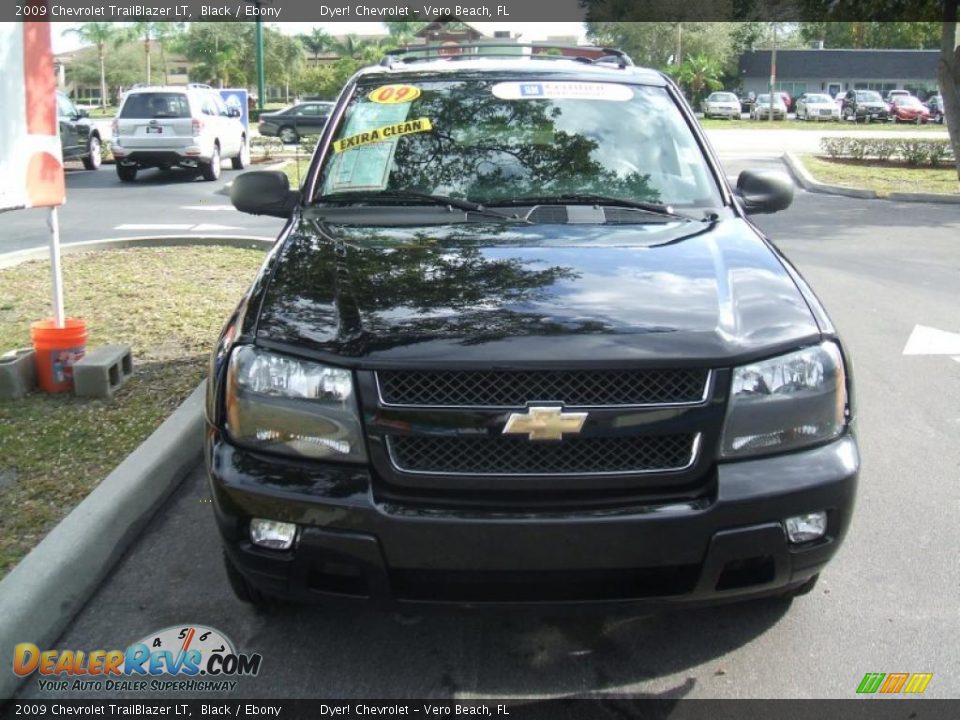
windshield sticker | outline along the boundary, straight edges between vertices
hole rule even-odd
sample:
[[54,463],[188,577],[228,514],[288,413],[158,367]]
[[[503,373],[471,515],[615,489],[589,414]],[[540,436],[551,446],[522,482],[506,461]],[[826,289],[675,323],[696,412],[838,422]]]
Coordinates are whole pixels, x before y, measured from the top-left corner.
[[493,95],[498,98],[508,100],[539,99],[583,99],[624,102],[633,99],[633,92],[627,85],[609,83],[561,82],[502,82],[494,85],[491,90]]
[[429,118],[418,118],[394,124],[372,129],[343,138],[334,142],[334,152],[339,153],[366,145],[394,139],[404,135],[432,131],[432,124]]
[[[352,190],[381,190],[386,189],[397,139],[366,145],[347,153],[335,152],[324,188],[324,193]],[[346,125],[343,131],[344,137],[351,137],[387,125],[392,125],[404,122],[407,118],[411,107],[410,103],[390,104],[360,103],[350,111]]]
[[414,86],[405,84],[391,84],[378,87],[369,93],[367,97],[370,101],[379,104],[399,104],[411,102],[419,97],[421,93],[420,89]]

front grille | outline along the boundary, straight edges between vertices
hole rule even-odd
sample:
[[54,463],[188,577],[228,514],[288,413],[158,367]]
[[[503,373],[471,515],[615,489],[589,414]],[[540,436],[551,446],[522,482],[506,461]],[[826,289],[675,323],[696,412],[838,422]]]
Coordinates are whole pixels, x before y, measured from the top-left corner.
[[391,436],[386,439],[393,466],[404,472],[481,475],[543,475],[637,473],[683,470],[693,464],[699,444],[699,436],[691,434],[646,436],[569,438],[558,442],[538,442],[520,438],[496,437],[418,436]]
[[459,371],[414,371],[400,370],[378,371],[377,380],[382,401],[387,405],[444,407],[523,407],[529,402],[545,401],[563,403],[568,406],[632,406],[701,403],[705,397],[710,372],[703,369],[667,369],[663,370],[595,370]]

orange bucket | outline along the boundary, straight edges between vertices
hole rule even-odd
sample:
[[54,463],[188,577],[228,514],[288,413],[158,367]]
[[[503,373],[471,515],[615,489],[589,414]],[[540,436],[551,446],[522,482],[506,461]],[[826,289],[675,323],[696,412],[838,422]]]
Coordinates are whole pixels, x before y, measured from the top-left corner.
[[66,318],[64,328],[58,328],[54,319],[49,318],[31,324],[31,335],[34,346],[38,384],[42,390],[48,393],[69,392],[73,387],[73,379],[72,366],[84,356],[88,335],[85,323],[81,318]]

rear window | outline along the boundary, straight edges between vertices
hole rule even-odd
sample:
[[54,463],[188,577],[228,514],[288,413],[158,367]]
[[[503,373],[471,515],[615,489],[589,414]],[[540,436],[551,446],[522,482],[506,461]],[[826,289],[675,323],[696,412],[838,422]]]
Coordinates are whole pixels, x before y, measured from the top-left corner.
[[119,115],[120,118],[137,119],[185,118],[191,117],[187,95],[180,93],[170,93],[156,92],[154,93],[136,93],[128,96]]

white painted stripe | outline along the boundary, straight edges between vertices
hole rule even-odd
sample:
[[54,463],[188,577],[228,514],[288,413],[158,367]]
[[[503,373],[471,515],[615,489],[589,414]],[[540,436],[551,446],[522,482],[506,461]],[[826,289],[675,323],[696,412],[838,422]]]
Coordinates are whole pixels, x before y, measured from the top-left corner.
[[920,325],[916,325],[911,334],[903,350],[903,355],[955,355],[960,354],[960,334]]
[[239,212],[231,205],[197,205],[195,206],[181,206],[181,210],[200,211],[230,211]]

